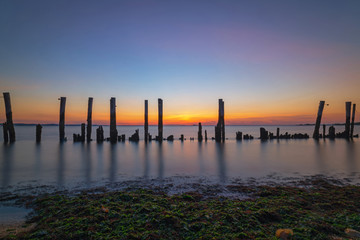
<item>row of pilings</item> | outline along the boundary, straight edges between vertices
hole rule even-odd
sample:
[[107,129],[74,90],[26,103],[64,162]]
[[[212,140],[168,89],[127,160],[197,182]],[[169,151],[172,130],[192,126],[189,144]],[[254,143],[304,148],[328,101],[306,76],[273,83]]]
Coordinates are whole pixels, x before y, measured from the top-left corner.
[[[337,138],[344,138],[349,139],[360,135],[354,135],[354,130],[356,105],[349,102],[345,103],[346,118],[345,125],[345,131],[336,133],[335,126],[330,126],[328,130],[328,134],[326,134],[326,126],[324,123],[322,135],[320,132],[321,121],[323,112],[325,105],[325,101],[320,101],[313,135],[313,139],[328,138],[332,139]],[[103,127],[99,126],[96,130],[96,142],[109,141],[113,143],[126,140],[124,134],[119,135],[116,126],[116,100],[113,96],[110,100],[110,137],[105,139]],[[154,138],[149,134],[148,117],[148,100],[145,100],[144,125],[144,138],[145,142],[155,140],[161,142],[164,140],[173,141],[175,136],[171,135],[166,138],[163,137],[163,100],[158,98],[158,135]],[[15,130],[12,115],[10,96],[9,92],[4,92],[3,96],[5,104],[6,117],[6,121],[3,125],[3,137],[5,143],[11,143],[16,141]],[[88,142],[92,141],[92,116],[93,98],[89,97],[88,102],[87,127],[84,122],[81,125],[81,134],[73,134],[73,138],[74,142]],[[226,138],[225,135],[224,100],[218,99],[218,121],[215,127],[215,136],[211,139],[219,142],[224,142]],[[310,138],[307,134],[298,133],[292,134],[286,133],[281,135],[278,127],[276,134],[269,132],[264,128],[260,128],[260,140],[277,139],[299,139]],[[59,130],[59,138],[61,142],[66,141],[65,132],[65,115],[66,97],[60,97]],[[252,135],[236,132],[236,140],[250,140],[255,138]],[[198,126],[198,141],[208,140],[207,132],[205,129],[205,138],[203,138],[201,122]],[[42,126],[39,123],[36,127],[36,143],[41,141]],[[133,135],[129,137],[129,141],[140,141],[138,128]],[[184,134],[178,140],[185,141]],[[194,141],[194,138],[189,139]]]

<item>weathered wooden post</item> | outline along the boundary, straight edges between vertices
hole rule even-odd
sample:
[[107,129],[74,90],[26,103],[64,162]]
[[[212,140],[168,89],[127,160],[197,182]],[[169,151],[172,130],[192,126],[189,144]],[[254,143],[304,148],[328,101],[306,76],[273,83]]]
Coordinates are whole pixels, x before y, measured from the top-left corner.
[[325,101],[320,101],[320,104],[319,105],[317,117],[315,127],[313,135],[313,138],[318,139],[319,137],[319,130],[321,122],[322,115],[324,107]]
[[346,116],[345,131],[345,137],[348,138],[349,138],[350,134],[350,123],[351,107],[351,102],[346,102]]
[[158,101],[158,141],[161,142],[162,142],[163,138],[163,100],[159,98]]
[[65,111],[66,97],[60,97],[60,115],[59,126],[59,130],[60,140],[61,142],[65,140]]
[[5,121],[3,124],[3,133],[4,143],[8,143],[9,141],[8,131],[7,124]]
[[182,133],[180,139],[183,143],[184,139],[184,135]]
[[355,120],[356,104],[353,104],[352,116],[351,127],[350,133],[350,137],[353,138],[354,126]]
[[145,142],[148,142],[149,135],[148,130],[148,100],[145,100],[145,106],[144,121],[144,138]]
[[81,138],[80,136],[81,142],[83,142],[85,141],[85,123],[82,123],[81,126]]
[[208,139],[207,134],[207,130],[205,130],[205,141],[206,143]]
[[116,143],[117,141],[117,136],[116,121],[116,100],[113,96],[110,100],[110,140],[112,143]]
[[260,139],[263,140],[268,140],[269,136],[268,131],[266,131],[266,129],[262,127],[260,129]]
[[329,129],[329,137],[330,139],[334,139],[336,134],[335,133],[335,127],[334,126],[330,126]]
[[12,115],[11,105],[10,96],[9,92],[4,92],[3,95],[5,104],[6,116],[7,129],[10,141],[10,143],[15,142],[16,138],[15,135],[15,131],[13,122]]
[[88,106],[87,123],[87,142],[90,142],[91,141],[92,125],[92,114],[93,98],[91,97],[89,97],[88,102]]
[[221,133],[222,141],[225,142],[225,128],[224,113],[224,101],[221,99],[220,98],[221,104],[221,113],[220,111],[221,117]]
[[200,143],[203,139],[202,132],[202,127],[201,122],[199,122],[198,127],[198,140]]
[[323,124],[323,137],[322,135],[323,139],[325,139],[326,135],[326,126],[327,125]]
[[224,101],[221,99],[217,100],[219,101],[218,123],[217,124],[215,127],[215,140],[218,142],[225,141],[225,130],[224,113]]
[[280,128],[277,128],[276,138],[279,139],[280,135]]
[[37,124],[36,127],[36,141],[37,143],[41,142],[41,140],[42,126],[39,124]]
[[96,139],[98,143],[100,143],[104,141],[104,132],[102,126],[99,126],[96,130]]
[[238,141],[242,141],[242,132],[238,131],[237,133],[236,131],[236,140]]

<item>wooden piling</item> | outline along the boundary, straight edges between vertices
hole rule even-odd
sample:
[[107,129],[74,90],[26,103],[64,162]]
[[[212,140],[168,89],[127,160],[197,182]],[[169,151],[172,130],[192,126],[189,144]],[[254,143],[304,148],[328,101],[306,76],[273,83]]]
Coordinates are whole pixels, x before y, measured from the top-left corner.
[[66,97],[60,97],[60,115],[59,126],[59,130],[60,140],[61,142],[65,140],[65,113]]
[[279,139],[280,135],[280,128],[277,128],[276,138]]
[[36,141],[37,143],[41,142],[41,140],[42,126],[39,124],[37,124],[36,127]]
[[225,128],[224,113],[224,102],[221,98],[220,100],[221,102],[221,112],[220,110],[221,118],[221,137],[223,142],[225,142]]
[[207,130],[205,130],[205,141],[206,143],[208,139],[207,134]]
[[218,100],[219,104],[218,118],[218,122],[216,126],[215,127],[215,140],[218,142],[225,141],[225,130],[224,113],[224,101],[221,99]]
[[85,123],[82,123],[81,126],[81,134],[80,138],[81,142],[84,142],[85,140]]
[[242,132],[238,131],[237,133],[236,131],[236,140],[238,141],[242,141]]
[[320,101],[318,111],[315,127],[313,135],[313,138],[318,139],[319,137],[319,130],[321,122],[322,115],[324,107],[325,101]]
[[3,135],[4,143],[8,143],[9,142],[9,138],[7,124],[8,123],[4,122],[2,128],[3,126]]
[[117,141],[117,135],[118,135],[116,127],[116,100],[113,96],[110,100],[110,140],[112,143],[116,143]]
[[356,104],[353,104],[352,115],[351,127],[350,132],[350,137],[353,138],[354,126],[355,120]]
[[184,139],[184,135],[182,133],[180,139],[183,143]]
[[15,130],[13,122],[12,115],[11,105],[10,96],[9,92],[4,92],[3,95],[5,104],[6,116],[7,129],[10,142],[10,143],[15,142],[16,139],[15,134]]
[[201,142],[202,142],[203,138],[202,133],[202,127],[201,122],[199,122],[198,127],[198,141]]
[[91,141],[92,125],[92,114],[93,98],[91,97],[89,97],[88,102],[88,106],[87,123],[87,142],[90,142]]
[[326,136],[326,126],[327,125],[323,124],[323,135],[322,136],[324,140]]
[[336,135],[335,131],[335,127],[334,126],[330,126],[329,129],[329,137],[330,139],[334,139]]
[[145,100],[145,106],[144,121],[144,138],[145,142],[148,142],[149,135],[148,130],[148,100]]
[[98,143],[100,143],[104,141],[104,132],[102,126],[99,126],[96,130],[96,139]]
[[163,100],[159,98],[158,101],[158,141],[161,142],[162,142],[163,138]]
[[351,107],[351,102],[347,102],[345,103],[346,109],[346,116],[345,131],[345,138],[349,138],[350,134],[350,123]]

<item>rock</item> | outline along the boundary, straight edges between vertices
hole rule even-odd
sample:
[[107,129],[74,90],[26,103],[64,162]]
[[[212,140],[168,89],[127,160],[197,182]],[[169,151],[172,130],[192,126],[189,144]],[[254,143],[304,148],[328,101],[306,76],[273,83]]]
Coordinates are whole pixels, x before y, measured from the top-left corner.
[[345,232],[348,236],[353,237],[360,238],[360,232],[357,231],[353,229],[347,228],[346,230],[345,228]]
[[276,237],[281,238],[279,239],[286,240],[291,239],[291,238],[294,234],[293,235],[293,230],[291,229],[278,229],[276,232]]

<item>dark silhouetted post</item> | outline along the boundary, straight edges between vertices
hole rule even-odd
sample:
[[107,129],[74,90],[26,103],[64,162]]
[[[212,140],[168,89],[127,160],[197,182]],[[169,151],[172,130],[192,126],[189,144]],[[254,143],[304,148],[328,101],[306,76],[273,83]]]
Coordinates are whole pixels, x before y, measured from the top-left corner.
[[326,126],[327,125],[323,124],[323,136],[324,140],[326,136]]
[[80,139],[81,137],[81,142],[84,142],[85,140],[85,123],[82,123],[81,126],[81,136]]
[[350,133],[350,137],[353,138],[354,126],[355,120],[356,104],[353,104],[352,117],[351,126]]
[[163,100],[159,98],[158,101],[158,141],[162,142],[163,138]]
[[39,124],[37,124],[36,127],[36,141],[37,143],[41,142],[41,140],[42,126]]
[[224,101],[221,99],[220,98],[221,102],[221,112],[220,110],[221,116],[221,133],[222,141],[225,142],[225,128],[224,113]]
[[116,143],[117,141],[117,137],[116,120],[116,100],[113,96],[110,100],[110,140],[112,143]]
[[225,141],[225,130],[224,113],[224,101],[221,99],[219,99],[219,109],[218,122],[216,126],[215,127],[215,140],[218,142]]
[[334,126],[330,126],[329,129],[329,137],[330,139],[334,139],[336,134],[335,135],[335,130]]
[[207,134],[207,130],[205,130],[205,141],[206,143],[208,139]]
[[268,140],[269,136],[268,131],[266,131],[266,129],[262,127],[260,129],[260,139],[263,140]]
[[351,102],[346,102],[346,116],[345,131],[345,137],[348,138],[349,138],[350,134],[350,124],[351,108]]
[[313,135],[313,138],[318,139],[319,137],[319,132],[321,121],[323,111],[324,107],[325,101],[320,101],[320,104],[319,105],[317,117],[315,127]]
[[3,124],[3,133],[4,143],[8,143],[9,141],[8,131],[7,124],[5,121]]
[[242,132],[238,131],[237,133],[236,131],[236,140],[238,141],[242,141]]
[[198,140],[200,143],[203,139],[202,132],[202,127],[201,122],[199,122],[198,127]]
[[65,140],[65,111],[66,97],[61,97],[60,100],[60,115],[59,126],[59,130],[60,140],[61,142]]
[[98,143],[100,143],[104,141],[104,132],[102,126],[99,126],[96,130],[96,139]]
[[148,142],[149,135],[148,130],[148,100],[145,100],[145,106],[144,121],[144,138],[145,142]]
[[91,141],[92,125],[92,114],[93,98],[91,97],[89,97],[88,102],[88,106],[87,123],[87,142],[90,142]]
[[277,128],[276,138],[279,139],[280,135],[280,128]]
[[184,139],[184,135],[182,133],[180,139],[183,143]]
[[4,92],[3,95],[5,104],[6,116],[7,130],[10,141],[10,143],[15,142],[16,138],[15,137],[15,130],[12,117],[11,103],[10,99],[10,95],[8,92]]

